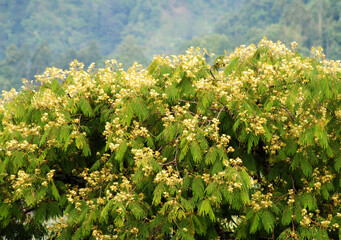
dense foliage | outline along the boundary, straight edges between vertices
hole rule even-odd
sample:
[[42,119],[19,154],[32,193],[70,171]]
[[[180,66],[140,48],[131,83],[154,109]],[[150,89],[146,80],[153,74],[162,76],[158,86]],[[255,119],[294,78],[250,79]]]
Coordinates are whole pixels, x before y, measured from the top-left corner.
[[341,71],[340,62],[325,60],[322,51],[314,49],[315,58],[301,57],[294,42],[291,51],[279,42],[275,43],[263,39],[258,45],[242,46],[229,55],[218,57],[211,67],[198,49],[189,49],[185,55],[157,56],[146,70],[135,64],[126,72],[113,60],[107,61],[105,68],[95,68],[94,64],[87,69],[77,61],[71,62],[69,70],[50,68],[37,77],[38,87],[28,83],[19,95],[13,90],[3,94],[0,113],[0,236],[10,239],[24,239],[47,236],[59,239],[214,239],[329,239],[337,239],[340,235],[341,213],[340,173],[341,163],[340,139],[341,107]]
[[299,52],[308,57],[311,46],[322,46],[328,59],[341,59],[341,1],[335,0],[224,0],[174,0],[170,1],[162,0],[83,0],[49,0],[15,0],[7,1],[1,0],[0,5],[0,91],[16,88],[19,92],[22,78],[33,79],[36,74],[41,74],[46,67],[68,68],[68,63],[76,59],[84,63],[87,68],[92,62],[103,68],[105,59],[114,58],[123,63],[123,67],[132,66],[132,60],[138,60],[140,64],[149,65],[154,54],[181,54],[190,46],[199,46],[217,54],[224,54],[224,50],[230,52],[241,44],[257,43],[265,36],[274,41],[280,40],[286,44],[295,41],[299,43]]

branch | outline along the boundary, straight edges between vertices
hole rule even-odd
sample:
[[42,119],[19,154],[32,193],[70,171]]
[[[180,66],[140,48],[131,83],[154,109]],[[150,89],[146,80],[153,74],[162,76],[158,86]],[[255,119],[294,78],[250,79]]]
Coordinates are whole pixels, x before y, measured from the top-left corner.
[[293,189],[296,193],[298,193],[295,187],[295,183],[293,178],[291,174],[290,176],[292,181],[292,185]]
[[295,117],[291,114],[287,108],[283,106],[280,107],[285,110],[289,115],[292,119],[294,121],[296,121]]
[[216,82],[217,80],[214,75],[212,71],[212,68],[211,68],[209,69],[208,69],[211,75]]
[[190,101],[181,99],[176,99],[177,101],[189,103],[195,104],[199,104],[198,103],[194,101]]
[[223,106],[219,111],[219,112],[216,118],[219,119],[219,117],[222,112],[225,108],[225,106]]

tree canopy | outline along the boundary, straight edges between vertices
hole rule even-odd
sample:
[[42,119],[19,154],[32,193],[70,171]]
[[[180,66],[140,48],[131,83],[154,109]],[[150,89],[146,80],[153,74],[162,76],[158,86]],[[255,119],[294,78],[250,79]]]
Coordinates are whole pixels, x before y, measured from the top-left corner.
[[42,238],[46,236],[56,239],[218,239],[340,239],[341,209],[340,177],[341,159],[340,141],[341,105],[341,62],[325,60],[321,49],[313,49],[314,57],[302,57],[296,50],[296,43],[289,49],[284,44],[263,39],[258,45],[242,46],[229,55],[217,57],[211,66],[207,63],[202,51],[191,47],[184,55],[156,56],[146,70],[136,63],[126,71],[114,60],[107,60],[105,68],[96,68],[93,63],[87,70],[79,61],[73,61],[67,70],[48,68],[36,78],[35,86],[28,81],[20,94],[13,90],[3,93],[0,108],[0,236],[10,239]]

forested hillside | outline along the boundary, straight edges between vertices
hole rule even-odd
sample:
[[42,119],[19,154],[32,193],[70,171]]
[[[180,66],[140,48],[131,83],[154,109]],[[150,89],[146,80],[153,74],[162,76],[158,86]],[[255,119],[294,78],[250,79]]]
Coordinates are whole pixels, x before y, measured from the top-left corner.
[[341,22],[340,18],[341,2],[336,0],[253,0],[249,1],[241,0],[174,0],[170,1],[162,0],[83,0],[52,0],[48,1],[40,0],[0,0],[0,90],[7,90],[13,87],[20,90],[22,77],[31,80],[47,66],[54,66],[62,68],[67,68],[70,61],[77,59],[88,65],[93,61],[101,65],[103,59],[116,58],[126,67],[137,61],[145,65],[150,62],[154,54],[180,53],[190,46],[197,46],[207,48],[210,53],[223,54],[225,49],[230,53],[236,46],[258,42],[264,36],[275,41],[280,40],[287,44],[293,41],[299,42],[299,50],[304,54],[308,55],[311,47],[320,45],[324,48],[327,58],[334,59],[341,59]]

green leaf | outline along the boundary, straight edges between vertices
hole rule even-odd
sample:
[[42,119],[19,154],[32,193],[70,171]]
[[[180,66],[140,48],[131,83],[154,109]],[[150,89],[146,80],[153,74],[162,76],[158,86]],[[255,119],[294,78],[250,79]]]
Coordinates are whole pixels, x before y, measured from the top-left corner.
[[301,164],[301,168],[304,175],[308,177],[309,176],[312,174],[313,170],[313,168],[309,161],[310,160],[306,157],[303,157],[300,162]]
[[175,85],[174,87],[174,84],[176,83],[173,83],[173,84],[167,87],[165,91],[166,95],[167,93],[167,98],[170,102],[174,102],[174,101],[178,96],[178,90]]
[[231,74],[237,67],[239,64],[240,59],[241,58],[237,57],[235,58],[230,62],[228,66],[224,71],[224,75],[227,76]]
[[93,110],[90,104],[88,99],[80,98],[79,103],[80,108],[82,112],[83,112],[85,116],[89,117],[93,117],[95,115]]
[[76,147],[79,149],[83,149],[83,141],[81,139],[81,135],[77,135],[75,139]]
[[145,216],[145,212],[141,206],[140,204],[133,202],[131,203],[130,203],[128,208],[130,209],[136,219],[140,220],[141,219]]
[[290,224],[292,219],[293,212],[293,208],[292,205],[287,205],[284,210],[282,216],[281,223],[285,226]]
[[201,162],[202,158],[202,151],[197,141],[193,141],[190,146],[191,153],[193,158],[194,162],[197,163]]
[[201,102],[200,102],[203,108],[203,110],[205,110],[209,108],[210,107],[211,107],[213,100],[214,102],[214,97],[213,97],[211,92],[204,92],[202,96],[201,97]]
[[60,199],[60,195],[58,189],[57,189],[55,184],[52,180],[51,184],[51,188],[52,194],[57,201],[61,200]]
[[201,204],[199,208],[199,214],[202,216],[209,215],[209,216],[212,221],[215,220],[215,216],[213,212],[212,208],[208,199],[205,199]]
[[180,153],[179,160],[180,161],[182,161],[186,156],[190,147],[189,148],[189,144],[186,140],[186,143],[182,149]]
[[193,180],[192,184],[193,198],[193,199],[197,201],[203,198],[204,194],[204,183],[201,177],[197,177]]
[[246,171],[244,170],[243,169],[240,173],[241,176],[244,184],[245,187],[246,185],[246,188],[250,189],[251,187],[251,181],[250,177]]
[[109,212],[112,208],[114,201],[112,198],[105,206],[101,212],[100,217],[100,222],[103,222],[107,223],[109,215]]
[[155,189],[153,195],[153,202],[152,200],[153,205],[157,205],[161,203],[161,198],[164,191],[165,193],[165,186],[163,182],[162,182],[158,184]]
[[115,159],[120,162],[122,161],[125,154],[127,150],[128,146],[126,141],[123,141],[119,146],[115,152]]
[[191,202],[186,199],[182,197],[180,197],[180,199],[181,203],[186,211],[191,211],[195,208],[194,207]]
[[252,234],[258,231],[260,227],[260,223],[261,219],[259,213],[258,212],[254,213],[254,214],[251,225],[250,232]]
[[159,64],[157,60],[153,60],[151,64],[147,67],[147,70],[150,75],[152,75],[158,70],[159,66]]
[[138,117],[140,121],[143,121],[149,116],[148,109],[144,102],[141,98],[134,98],[134,99],[131,104],[130,107],[133,107],[134,111],[134,112]]
[[216,146],[212,146],[208,151],[206,154],[205,158],[205,162],[207,165],[212,164],[217,160],[217,156],[218,154],[216,148]]
[[199,216],[199,217],[195,215],[192,215],[192,217],[195,229],[198,234],[201,235],[205,234],[207,229],[207,225],[205,221],[203,221],[203,218]]
[[261,218],[263,227],[264,228],[267,233],[268,231],[268,233],[273,231],[275,224],[276,219],[275,219],[274,215],[269,211],[268,210],[264,211]]
[[243,204],[249,204],[251,200],[250,199],[250,195],[248,190],[244,189],[242,189],[240,193],[240,199],[241,199]]
[[0,208],[0,220],[5,219],[9,216],[9,212],[10,208],[9,204],[3,203],[1,203]]
[[212,195],[218,191],[218,182],[214,181],[214,182],[209,183],[205,190],[207,196],[211,196]]
[[340,172],[341,164],[341,154],[337,155],[335,158],[335,162],[334,166],[335,170],[339,173]]

